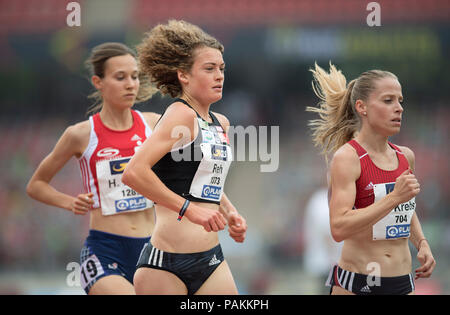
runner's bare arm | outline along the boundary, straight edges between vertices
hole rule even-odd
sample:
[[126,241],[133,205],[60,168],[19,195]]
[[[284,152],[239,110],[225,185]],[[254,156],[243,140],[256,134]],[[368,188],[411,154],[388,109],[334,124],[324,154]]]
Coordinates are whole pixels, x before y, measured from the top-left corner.
[[223,193],[220,204],[219,211],[221,212],[228,222],[228,227],[229,225],[228,231],[230,236],[237,242],[243,242],[245,239],[247,229],[247,225],[246,220],[237,210],[228,198],[225,193]]
[[72,156],[81,156],[83,148],[82,138],[89,135],[90,128],[88,123],[80,123],[76,125],[68,127],[56,144],[53,150],[45,157],[36,170],[29,181],[27,187],[27,192],[29,196],[43,203],[75,212],[77,214],[85,214],[93,203],[88,194],[80,194],[77,198],[59,191],[49,184],[52,179],[64,166]]
[[377,222],[388,214],[397,205],[410,199],[417,193],[412,185],[414,176],[407,170],[397,179],[394,191],[368,207],[359,209],[357,211],[353,210],[356,194],[356,187],[355,183],[360,175],[359,159],[352,148],[347,145],[343,145],[335,154],[331,162],[330,168],[331,180],[331,194],[329,206],[330,208],[330,221],[332,236],[338,242],[346,239],[372,226]]
[[[169,106],[164,116],[160,121],[154,131],[151,137],[147,138],[141,147],[129,162],[122,176],[122,182],[154,202],[178,213],[186,200],[172,191],[165,185],[151,169],[164,155],[172,150],[174,146],[178,147],[180,143],[192,142],[196,126],[196,115],[194,111],[180,102],[176,102]],[[219,212],[209,211],[193,204],[190,204],[184,215],[191,221],[204,226],[205,230],[210,231],[212,230],[217,231],[223,229],[226,221]]]

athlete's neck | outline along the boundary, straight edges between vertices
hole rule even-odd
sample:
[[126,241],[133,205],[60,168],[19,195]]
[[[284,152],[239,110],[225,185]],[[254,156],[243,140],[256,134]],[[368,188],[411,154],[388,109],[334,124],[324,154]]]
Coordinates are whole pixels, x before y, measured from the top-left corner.
[[210,104],[202,104],[198,101],[188,95],[189,94],[184,93],[180,98],[186,101],[203,119],[209,122],[212,122],[212,119],[209,114]]
[[133,125],[133,119],[130,108],[122,109],[116,109],[111,106],[106,106],[104,105],[99,113],[102,123],[109,128],[115,130],[125,130],[130,129]]
[[362,129],[355,138],[356,141],[368,151],[370,152],[377,153],[384,153],[389,150],[391,150],[391,148],[388,143],[388,137],[371,132],[371,133],[366,132]]

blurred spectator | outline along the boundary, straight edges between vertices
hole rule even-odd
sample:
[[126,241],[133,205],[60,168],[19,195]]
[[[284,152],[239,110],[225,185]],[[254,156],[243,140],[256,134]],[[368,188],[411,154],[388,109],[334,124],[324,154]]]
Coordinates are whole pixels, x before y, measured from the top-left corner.
[[322,187],[313,193],[305,209],[304,222],[305,248],[303,258],[305,271],[310,275],[314,277],[319,289],[318,293],[326,294],[329,293],[329,288],[325,286],[325,282],[333,265],[338,262],[343,242],[339,243],[335,242],[331,235],[329,219],[328,194],[327,188]]

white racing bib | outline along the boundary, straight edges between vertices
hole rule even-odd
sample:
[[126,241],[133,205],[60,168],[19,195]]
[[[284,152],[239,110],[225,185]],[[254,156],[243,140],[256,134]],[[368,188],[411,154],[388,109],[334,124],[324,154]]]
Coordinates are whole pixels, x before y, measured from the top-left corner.
[[201,128],[202,136],[202,142],[200,146],[203,156],[192,182],[189,193],[194,197],[213,201],[220,202],[226,177],[231,163],[233,159],[232,154],[231,147],[226,144],[227,140],[223,129],[219,126],[210,126],[199,118],[199,124]]
[[[409,238],[410,234],[410,226],[412,217],[416,207],[415,197],[407,202],[400,204],[392,210],[389,214],[373,225],[373,240],[393,240],[401,238]],[[379,200],[388,194],[393,191],[395,183],[385,183],[381,184],[375,184],[374,187],[375,202]]]
[[127,212],[141,211],[153,207],[153,202],[135,191],[121,182],[122,173],[131,157],[123,157],[109,160],[103,160],[96,163],[96,168],[99,187],[99,192],[102,211],[102,215],[112,215]]

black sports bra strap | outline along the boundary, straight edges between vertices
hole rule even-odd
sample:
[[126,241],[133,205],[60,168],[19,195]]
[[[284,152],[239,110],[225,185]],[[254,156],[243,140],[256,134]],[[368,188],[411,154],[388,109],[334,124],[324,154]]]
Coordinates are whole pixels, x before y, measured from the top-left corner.
[[222,125],[218,119],[212,112],[213,111],[209,111],[209,115],[210,115],[214,124],[219,126],[222,127],[223,131],[224,130]]
[[[194,110],[194,111],[197,115],[197,116],[201,118],[201,116],[184,100],[180,98],[177,98],[173,101],[176,102],[181,102],[183,103],[193,110]],[[156,126],[162,118],[167,110],[167,108],[166,108],[163,113],[159,118],[156,123],[155,126],[156,128]]]
[[194,110],[195,114],[196,112],[197,117],[198,117],[202,118],[201,117],[193,107],[186,101],[180,98],[177,98],[173,101],[176,102],[180,102],[186,105],[193,110]]
[[188,107],[192,108],[188,102],[183,99],[179,98],[177,98],[173,101],[176,102],[181,102],[188,106]]
[[[190,108],[196,113],[199,118],[203,119],[193,107],[186,101],[180,98],[177,98],[173,101],[176,102],[181,102],[186,105]],[[210,111],[209,110],[209,114],[211,117],[214,125],[215,124],[221,126],[223,128],[220,122],[214,114]]]

